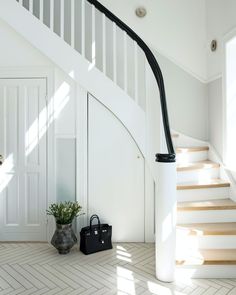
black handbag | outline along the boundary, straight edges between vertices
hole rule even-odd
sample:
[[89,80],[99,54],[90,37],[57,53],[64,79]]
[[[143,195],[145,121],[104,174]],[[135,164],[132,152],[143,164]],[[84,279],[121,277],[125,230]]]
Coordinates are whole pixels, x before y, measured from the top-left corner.
[[[112,234],[112,226],[111,226],[107,224],[101,224],[100,221],[99,217],[96,215],[92,215],[90,219],[90,226],[85,227],[81,229],[80,236],[80,251],[87,255],[87,254],[91,254],[96,252],[105,250],[112,249],[112,244],[111,240]],[[96,225],[92,225],[93,219],[97,219],[97,223]]]

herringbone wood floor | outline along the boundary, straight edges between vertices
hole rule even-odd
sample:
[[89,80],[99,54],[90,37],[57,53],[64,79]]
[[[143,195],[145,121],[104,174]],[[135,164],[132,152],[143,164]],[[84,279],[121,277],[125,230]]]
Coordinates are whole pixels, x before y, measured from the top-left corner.
[[114,249],[87,256],[84,255],[75,247],[70,254],[64,256],[58,255],[54,248],[50,245],[46,244],[0,244],[0,295],[15,294],[30,295],[28,294],[38,295],[43,294],[54,295],[52,294],[62,295],[66,294],[73,295],[98,294],[96,295],[109,294],[135,294],[181,295],[185,294],[198,295],[209,295],[213,294],[220,295],[236,295],[236,280],[192,280],[187,282],[183,279],[172,284],[165,284],[156,280],[154,274],[154,245],[148,244],[124,243],[126,244],[114,244]]

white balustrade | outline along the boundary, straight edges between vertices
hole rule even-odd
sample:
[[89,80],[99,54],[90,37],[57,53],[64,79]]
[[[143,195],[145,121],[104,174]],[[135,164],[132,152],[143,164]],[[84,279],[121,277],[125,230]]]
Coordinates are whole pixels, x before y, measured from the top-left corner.
[[50,28],[53,32],[54,30],[54,0],[50,0]]
[[91,52],[92,50],[91,55],[91,61],[93,65],[96,65],[96,25],[95,12],[95,8],[96,7],[92,6],[92,10],[91,17],[92,15],[91,23],[92,27],[91,36]]
[[138,64],[139,63],[138,56],[138,45],[136,41],[134,41],[134,98],[137,104],[138,104],[138,99],[139,101],[138,97],[139,93],[138,94],[139,90],[138,92],[139,85],[138,80],[138,73],[139,69]]
[[64,38],[64,14],[65,16],[64,6],[65,2],[64,4],[64,0],[61,0],[60,11],[60,35],[63,40]]
[[42,23],[44,22],[44,0],[40,0],[39,13],[39,18]]
[[124,30],[123,35],[124,52],[123,55],[124,53],[124,90],[127,94],[128,90],[128,55],[127,57],[128,52],[127,43],[127,39],[128,37],[126,32]]
[[[140,104],[139,97],[143,97],[145,91],[141,92],[140,88],[145,88],[145,82],[140,78],[145,71],[145,65],[139,59],[141,55],[139,46],[136,41],[131,40],[127,33],[123,30],[122,34],[118,34],[118,28],[115,22],[108,21],[104,13],[100,22],[96,22],[96,10],[95,6],[88,3],[87,0],[70,0],[70,20],[64,10],[68,8],[69,3],[64,0],[58,2],[60,14],[56,15],[57,9],[55,0],[39,0],[38,12],[39,20],[43,23],[47,23],[51,30],[54,32],[57,26],[58,33],[63,40],[70,40],[70,44],[73,49],[79,45],[81,55],[89,60],[94,66],[98,66],[103,73],[111,78],[115,84],[122,85],[123,90],[131,96],[137,104]],[[29,4],[28,9],[30,13],[34,14],[34,0],[29,0]],[[44,10],[49,8],[50,12],[48,17]],[[100,34],[102,40],[95,42]],[[23,6],[23,0],[18,0],[19,4]],[[78,24],[77,19],[79,19],[79,27],[74,27]],[[130,72],[134,76],[129,78]],[[109,39],[113,43],[107,43]],[[119,63],[123,63],[121,67]]]
[[29,0],[29,10],[33,15],[33,0]]
[[73,49],[75,46],[75,0],[71,0],[71,45]]
[[113,29],[112,27],[113,35],[113,47],[112,45],[113,51],[113,79],[114,83],[118,84],[117,83],[117,27],[115,23],[113,21],[112,25]]
[[85,56],[85,0],[82,0],[81,5],[81,53],[84,58]]
[[103,46],[102,50],[103,55],[102,53],[103,66],[103,72],[106,76],[106,17],[103,13],[102,18],[102,33],[103,43],[102,48]]

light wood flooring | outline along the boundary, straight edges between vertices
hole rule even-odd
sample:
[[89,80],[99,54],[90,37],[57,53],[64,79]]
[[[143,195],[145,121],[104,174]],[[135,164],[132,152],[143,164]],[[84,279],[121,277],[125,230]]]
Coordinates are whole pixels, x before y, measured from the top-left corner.
[[50,244],[25,243],[21,244],[15,243],[0,243],[0,295],[15,294],[30,295],[28,294],[37,295],[42,294],[55,295],[95,294],[99,295],[104,294],[129,294],[133,295],[140,294],[179,295],[189,294],[194,295],[209,295],[213,294],[218,295],[236,295],[236,280],[225,279],[221,280],[215,279],[208,280],[204,279],[200,279],[190,280],[183,277],[170,284],[162,283],[155,278],[154,265],[155,260],[153,244],[128,243],[114,244],[114,249],[87,256],[83,255],[76,246],[69,254],[64,256],[58,255],[55,249]]

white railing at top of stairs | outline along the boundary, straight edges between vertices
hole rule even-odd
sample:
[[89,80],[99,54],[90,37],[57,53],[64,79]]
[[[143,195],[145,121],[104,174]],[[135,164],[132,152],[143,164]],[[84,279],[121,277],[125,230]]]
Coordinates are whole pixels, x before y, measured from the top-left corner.
[[121,30],[115,23],[110,21],[105,15],[100,12],[86,0],[72,0],[68,1],[62,0],[58,1],[52,0],[43,1],[45,0],[16,0],[18,2],[48,27],[48,28],[59,36],[91,63],[91,67],[96,67],[121,88],[145,111],[146,92],[145,89],[145,56],[135,41],[128,37],[126,32]]

